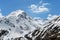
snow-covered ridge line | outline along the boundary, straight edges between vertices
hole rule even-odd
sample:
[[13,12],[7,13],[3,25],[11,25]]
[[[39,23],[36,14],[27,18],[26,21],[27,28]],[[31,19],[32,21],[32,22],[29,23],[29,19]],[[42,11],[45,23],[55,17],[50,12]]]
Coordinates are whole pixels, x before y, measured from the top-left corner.
[[18,15],[23,13],[25,11],[23,10],[17,10],[12,12],[7,16],[18,16]]

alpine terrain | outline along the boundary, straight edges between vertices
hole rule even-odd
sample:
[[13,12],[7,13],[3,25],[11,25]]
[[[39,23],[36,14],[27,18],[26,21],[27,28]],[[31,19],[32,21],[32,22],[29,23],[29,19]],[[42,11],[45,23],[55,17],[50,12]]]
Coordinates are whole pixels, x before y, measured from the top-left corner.
[[[17,10],[10,13],[8,16],[2,16],[0,17],[0,40],[60,40],[60,16],[57,17],[49,21],[48,20],[44,21],[43,19],[41,20],[40,19],[35,19],[27,15],[26,12],[23,11],[23,10]],[[43,21],[42,20],[43,20]]]

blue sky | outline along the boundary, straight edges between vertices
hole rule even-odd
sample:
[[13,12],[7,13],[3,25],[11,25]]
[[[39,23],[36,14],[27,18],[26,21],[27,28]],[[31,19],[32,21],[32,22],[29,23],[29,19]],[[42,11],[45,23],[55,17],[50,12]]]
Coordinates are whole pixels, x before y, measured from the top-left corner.
[[37,17],[46,18],[49,14],[54,15],[60,15],[60,0],[0,0],[0,7],[1,11],[4,16],[8,15],[10,12],[21,9],[23,10],[29,15],[33,17]]

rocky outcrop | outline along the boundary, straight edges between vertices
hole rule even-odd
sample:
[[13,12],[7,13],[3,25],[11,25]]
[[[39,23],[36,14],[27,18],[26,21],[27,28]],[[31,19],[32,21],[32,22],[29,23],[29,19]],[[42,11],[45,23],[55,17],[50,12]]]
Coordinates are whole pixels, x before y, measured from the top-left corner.
[[0,40],[3,40],[4,36],[8,34],[8,31],[6,30],[0,30]]

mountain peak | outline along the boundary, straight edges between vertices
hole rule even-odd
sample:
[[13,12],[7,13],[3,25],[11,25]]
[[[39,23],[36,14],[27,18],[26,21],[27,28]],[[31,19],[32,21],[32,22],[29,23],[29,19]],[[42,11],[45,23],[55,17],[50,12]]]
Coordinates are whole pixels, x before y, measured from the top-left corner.
[[18,15],[23,13],[25,11],[21,10],[17,10],[12,12],[7,16],[18,16]]

